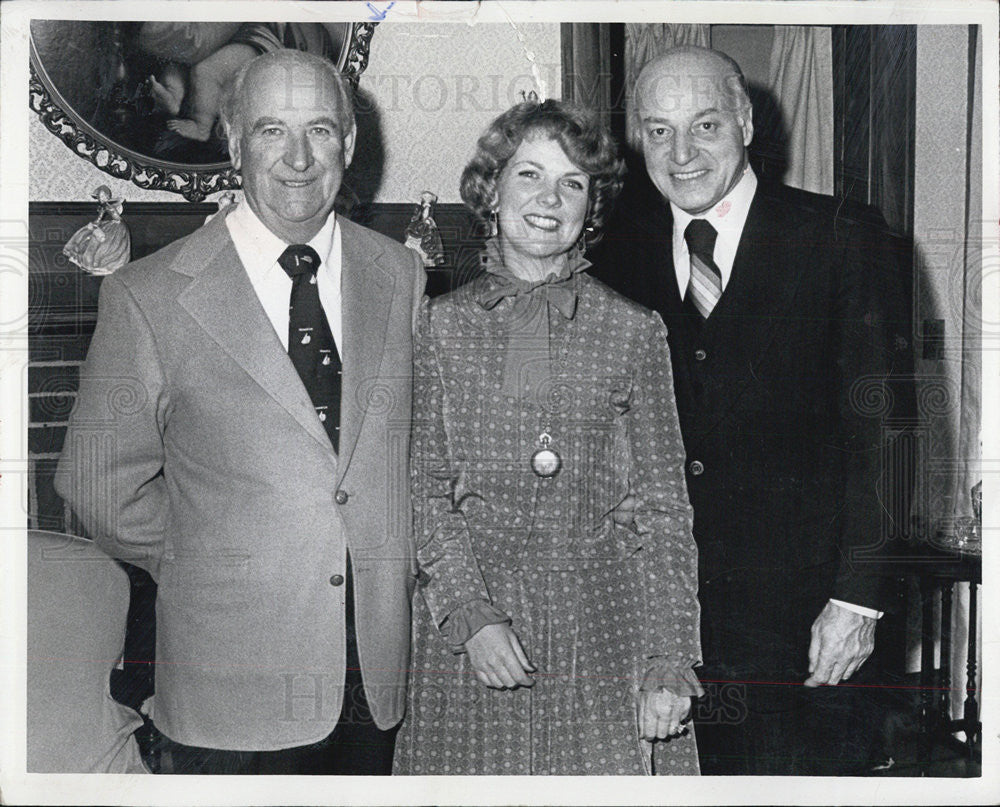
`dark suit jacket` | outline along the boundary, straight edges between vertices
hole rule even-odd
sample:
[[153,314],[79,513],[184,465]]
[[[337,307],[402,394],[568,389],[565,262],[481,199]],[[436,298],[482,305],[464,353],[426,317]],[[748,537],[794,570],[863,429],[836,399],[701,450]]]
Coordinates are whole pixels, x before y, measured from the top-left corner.
[[354,577],[356,626],[367,697],[377,726],[387,729],[402,718],[409,653],[410,598],[415,582],[407,460],[411,385],[412,325],[425,280],[419,257],[395,242],[342,219],[343,378],[340,453],[335,452],[295,369],[258,300],[221,216],[195,232],[103,280],[98,320],[60,462],[57,486],[102,550],[146,568],[157,581],[157,670],[153,720],[168,737],[184,744],[238,750],[270,750],[305,744],[323,739],[339,721],[345,668],[344,586],[331,579],[345,572],[345,552],[350,549]]
[[894,378],[910,371],[909,315],[883,234],[872,222],[845,218],[830,198],[761,184],[751,205],[729,283],[712,316],[703,325],[682,306],[672,260],[672,216],[666,202],[644,212],[624,211],[595,256],[596,274],[623,293],[661,313],[668,329],[679,415],[687,456],[687,483],[695,514],[695,537],[698,542],[706,660],[731,653],[736,645],[748,652],[778,636],[788,638],[790,650],[804,657],[809,627],[825,600],[832,597],[874,608],[883,607],[879,572],[883,527],[884,424],[891,413]]

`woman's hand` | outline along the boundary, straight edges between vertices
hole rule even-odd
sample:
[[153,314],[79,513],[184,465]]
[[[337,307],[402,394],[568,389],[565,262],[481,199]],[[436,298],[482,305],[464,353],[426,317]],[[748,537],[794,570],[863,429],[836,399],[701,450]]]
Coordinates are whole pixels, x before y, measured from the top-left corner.
[[655,691],[640,691],[638,697],[638,727],[641,739],[653,741],[679,735],[684,728],[683,722],[691,710],[691,697],[681,696],[662,688]]
[[486,625],[474,634],[465,644],[470,663],[480,681],[490,687],[500,689],[521,686],[533,686],[535,680],[527,674],[536,670],[527,658],[516,635],[509,625],[504,623]]

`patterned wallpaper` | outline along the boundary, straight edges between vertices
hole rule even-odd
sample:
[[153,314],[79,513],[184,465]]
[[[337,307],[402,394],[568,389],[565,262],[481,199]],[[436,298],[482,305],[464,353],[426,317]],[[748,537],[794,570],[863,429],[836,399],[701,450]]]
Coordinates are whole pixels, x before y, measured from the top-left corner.
[[[458,178],[484,125],[518,98],[520,91],[534,89],[554,98],[560,94],[560,37],[558,24],[412,24],[385,22],[378,26],[372,39],[370,65],[362,77],[359,110],[359,145],[347,180],[362,199],[380,202],[415,202],[424,188],[436,192],[442,202],[458,202]],[[32,112],[29,125],[30,162],[28,198],[34,201],[89,201],[94,186],[105,184],[128,201],[181,201],[183,197],[167,192],[145,191],[130,182],[114,179],[73,153],[59,139],[47,132]]]
[[561,91],[559,25],[550,24],[482,24],[471,27],[461,24],[412,25],[383,23],[373,36],[371,62],[361,81],[361,88],[374,96],[386,149],[381,185],[375,197],[379,201],[416,201],[424,188],[437,193],[441,202],[459,202],[458,179],[481,131],[488,122],[518,99],[520,91],[536,90],[547,97],[558,97]]
[[75,155],[59,138],[48,132],[33,112],[29,112],[29,186],[28,197],[30,201],[92,201],[91,194],[94,188],[102,184],[110,187],[114,195],[129,201],[154,202],[168,202],[183,201],[183,197],[169,192],[143,190],[129,181],[119,180],[100,170],[84,159]]

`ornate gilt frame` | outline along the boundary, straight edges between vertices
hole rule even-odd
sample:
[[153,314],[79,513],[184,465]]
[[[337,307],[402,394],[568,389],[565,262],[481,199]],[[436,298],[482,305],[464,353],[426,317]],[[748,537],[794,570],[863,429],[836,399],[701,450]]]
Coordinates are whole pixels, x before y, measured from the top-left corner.
[[[215,192],[239,188],[242,183],[238,174],[229,163],[196,165],[163,161],[125,148],[106,137],[74,112],[48,80],[33,42],[30,57],[29,106],[38,115],[43,125],[76,154],[111,176],[131,181],[142,189],[168,191],[182,195],[188,201],[199,202]],[[360,76],[367,67],[371,40],[377,22],[357,22],[352,24],[350,41],[343,71],[356,89]]]

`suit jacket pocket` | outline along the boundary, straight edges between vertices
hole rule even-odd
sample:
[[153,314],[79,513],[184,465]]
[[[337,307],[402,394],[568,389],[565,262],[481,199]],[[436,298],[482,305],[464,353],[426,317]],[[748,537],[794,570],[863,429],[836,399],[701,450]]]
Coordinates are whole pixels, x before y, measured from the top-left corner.
[[250,599],[252,593],[251,556],[244,551],[223,549],[216,552],[208,552],[169,554],[164,556],[160,566],[159,596],[163,599],[181,604],[186,602],[192,605],[243,605]]

